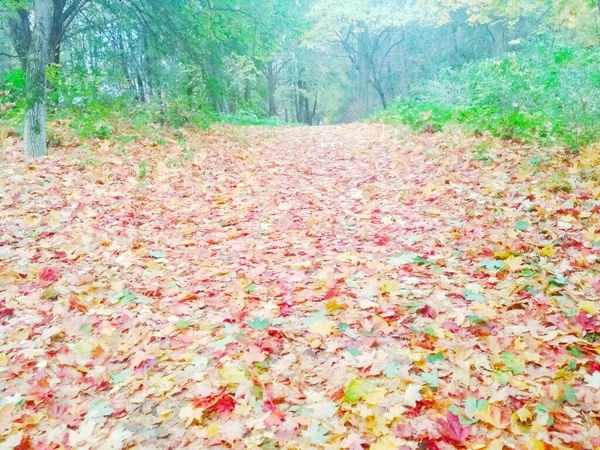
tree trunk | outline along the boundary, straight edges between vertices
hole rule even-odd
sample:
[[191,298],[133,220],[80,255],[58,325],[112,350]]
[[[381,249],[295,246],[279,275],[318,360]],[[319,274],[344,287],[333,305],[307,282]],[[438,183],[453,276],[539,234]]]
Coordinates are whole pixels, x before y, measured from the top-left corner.
[[496,57],[502,56],[506,51],[506,29],[503,22],[497,21],[489,25],[488,28],[493,40],[493,56]]
[[366,116],[369,112],[369,42],[368,44],[369,37],[366,30],[359,35],[358,46],[358,90],[359,114],[361,117]]
[[24,140],[26,154],[32,157],[47,156],[46,133],[46,67],[49,60],[50,32],[52,17],[52,0],[35,0],[34,5],[35,22],[34,26],[31,46],[29,52],[26,79],[26,110]]
[[16,12],[12,17],[9,17],[5,24],[6,32],[10,38],[13,46],[19,58],[22,70],[26,73],[27,67],[27,61],[28,53],[31,43],[31,30],[29,13],[27,10],[20,8]]
[[248,78],[245,83],[244,96],[244,100],[247,105],[249,105],[251,98],[251,86],[250,81]]
[[267,80],[268,102],[268,116],[273,117],[277,115],[277,111],[275,99],[276,81],[273,65],[273,61],[270,61],[267,65]]
[[399,55],[398,59],[400,76],[399,82],[400,94],[402,98],[407,98],[410,94],[410,80],[408,71],[407,60],[407,54],[404,42],[399,45]]

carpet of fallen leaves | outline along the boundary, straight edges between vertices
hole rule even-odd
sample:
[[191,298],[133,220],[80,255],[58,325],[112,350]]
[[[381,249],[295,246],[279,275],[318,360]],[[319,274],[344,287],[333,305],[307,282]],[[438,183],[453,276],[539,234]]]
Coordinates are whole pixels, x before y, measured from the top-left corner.
[[585,449],[600,448],[600,188],[596,148],[576,156],[557,149],[541,149],[455,135],[410,135],[399,129],[367,124],[311,128],[226,128],[156,141],[114,144],[105,141],[55,152],[39,162],[23,159],[21,144],[10,142],[0,156],[0,449],[174,449],[178,448],[289,449]]

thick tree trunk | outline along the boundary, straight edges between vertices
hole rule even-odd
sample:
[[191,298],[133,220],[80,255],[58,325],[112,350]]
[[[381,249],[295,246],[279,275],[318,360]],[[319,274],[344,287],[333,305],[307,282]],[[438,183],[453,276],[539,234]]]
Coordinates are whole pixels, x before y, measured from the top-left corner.
[[46,135],[46,67],[48,63],[50,54],[50,32],[52,17],[52,0],[35,0],[34,5],[35,22],[34,26],[31,46],[29,52],[26,79],[26,111],[24,141],[26,154],[33,157],[47,156]]

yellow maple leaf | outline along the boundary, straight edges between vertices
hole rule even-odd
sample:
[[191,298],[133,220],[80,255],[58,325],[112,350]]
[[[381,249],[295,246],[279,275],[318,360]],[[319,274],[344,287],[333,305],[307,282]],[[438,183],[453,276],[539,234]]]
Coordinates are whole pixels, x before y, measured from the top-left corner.
[[526,449],[529,450],[545,450],[546,448],[545,443],[536,439],[536,438],[532,437],[526,444]]
[[242,383],[246,378],[246,374],[237,366],[233,364],[226,364],[220,371],[220,376],[222,380],[228,384],[234,385]]
[[594,315],[596,315],[599,311],[600,310],[597,303],[596,302],[588,301],[583,301],[579,303],[579,307],[584,311],[589,314]]
[[518,271],[521,267],[523,261],[523,257],[519,257],[509,256],[505,261],[505,265],[509,270],[513,272]]
[[199,425],[202,421],[203,410],[199,409],[193,407],[191,403],[182,407],[179,413],[179,418],[184,420],[186,426],[190,426],[196,421]]
[[24,221],[26,225],[30,228],[33,228],[39,225],[40,220],[38,216],[31,214],[29,214],[24,217]]
[[596,242],[600,241],[600,234],[596,232],[596,228],[589,228],[584,234],[585,238],[590,241],[592,242]]
[[6,366],[8,363],[8,358],[6,354],[4,353],[0,353],[0,366]]
[[370,390],[365,394],[363,398],[367,404],[372,405],[376,405],[380,403],[384,400],[387,393],[386,389],[382,387],[377,387],[377,388]]
[[341,310],[345,310],[345,305],[338,303],[336,298],[330,298],[325,305],[326,309],[331,313]]
[[389,294],[390,293],[399,290],[400,286],[398,282],[394,280],[385,280],[380,284],[379,288],[380,292]]
[[494,251],[494,256],[497,258],[502,259],[506,259],[512,256],[512,253],[510,249],[503,248],[499,248]]
[[311,325],[308,329],[310,332],[324,336],[327,336],[332,333],[334,328],[334,323],[331,321],[325,320],[321,320]]
[[219,434],[220,428],[219,424],[215,423],[211,423],[206,429],[207,435],[209,438],[212,438]]
[[475,417],[482,421],[491,425],[496,428],[505,429],[510,423],[509,418],[504,416],[500,408],[488,405],[482,410],[480,410],[475,413]]
[[526,422],[532,419],[533,416],[530,410],[526,407],[523,407],[518,410],[517,410],[515,414],[516,414],[521,422]]
[[62,222],[62,217],[59,211],[54,210],[49,212],[48,217],[48,225],[53,228],[56,228],[60,226]]
[[548,257],[551,257],[555,255],[556,253],[556,249],[553,247],[549,245],[547,245],[540,251],[540,255]]
[[395,450],[399,447],[399,443],[393,438],[389,436],[385,436],[377,440],[376,444],[371,445],[370,450]]

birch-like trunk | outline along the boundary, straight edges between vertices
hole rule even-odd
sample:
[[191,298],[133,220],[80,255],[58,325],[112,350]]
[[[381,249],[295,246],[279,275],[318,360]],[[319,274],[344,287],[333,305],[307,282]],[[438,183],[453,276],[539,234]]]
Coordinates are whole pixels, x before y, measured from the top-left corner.
[[52,18],[52,0],[34,0],[34,26],[31,46],[29,50],[26,78],[26,108],[24,134],[25,153],[32,157],[47,156],[46,131],[46,68],[48,63],[50,51],[50,34]]

